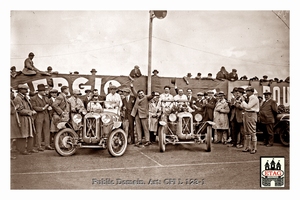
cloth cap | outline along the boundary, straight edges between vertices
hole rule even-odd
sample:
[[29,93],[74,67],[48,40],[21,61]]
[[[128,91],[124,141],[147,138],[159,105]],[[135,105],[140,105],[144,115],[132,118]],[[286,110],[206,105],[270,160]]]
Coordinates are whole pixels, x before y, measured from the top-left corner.
[[61,88],[61,92],[62,92],[69,87],[65,86],[62,86]]
[[203,92],[199,92],[198,91],[197,96],[204,96],[204,93]]
[[58,93],[58,90],[56,89],[52,89],[48,92],[51,93]]
[[27,85],[21,84],[19,86],[18,84],[18,89],[29,89],[29,87]]

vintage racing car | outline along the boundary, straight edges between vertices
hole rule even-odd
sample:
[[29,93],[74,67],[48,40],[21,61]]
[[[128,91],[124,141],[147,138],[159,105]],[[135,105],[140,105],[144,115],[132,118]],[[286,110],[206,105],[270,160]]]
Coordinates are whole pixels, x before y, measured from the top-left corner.
[[167,102],[175,104],[174,106],[177,107],[174,113],[174,109],[170,110],[166,110],[162,108],[164,111],[160,118],[159,123],[158,133],[159,141],[159,148],[160,152],[165,152],[167,144],[183,144],[190,143],[201,144],[205,144],[207,153],[211,151],[212,139],[212,127],[214,124],[214,122],[208,121],[202,121],[203,118],[201,114],[197,114],[193,115],[190,111],[189,108],[179,103],[187,103],[187,101],[162,101],[162,103]]
[[[75,114],[72,119],[67,122],[61,122],[57,125],[60,130],[54,137],[54,141],[55,149],[58,154],[62,156],[69,156],[74,154],[78,148],[107,148],[110,155],[116,157],[121,156],[125,153],[127,146],[127,138],[125,132],[121,128],[122,123],[119,115],[118,114],[118,110],[114,108],[114,102],[101,102],[104,106],[103,112],[98,113],[94,112],[90,112],[82,114]],[[83,123],[77,131],[72,125],[71,120],[77,124]]]

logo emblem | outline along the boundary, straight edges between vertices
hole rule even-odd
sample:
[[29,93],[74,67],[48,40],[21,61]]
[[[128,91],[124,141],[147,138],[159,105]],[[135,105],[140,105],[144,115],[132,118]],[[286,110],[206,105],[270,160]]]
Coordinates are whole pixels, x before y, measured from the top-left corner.
[[261,157],[260,160],[261,183],[261,187],[284,187],[285,181],[285,158],[283,157],[273,157],[267,156],[269,157]]

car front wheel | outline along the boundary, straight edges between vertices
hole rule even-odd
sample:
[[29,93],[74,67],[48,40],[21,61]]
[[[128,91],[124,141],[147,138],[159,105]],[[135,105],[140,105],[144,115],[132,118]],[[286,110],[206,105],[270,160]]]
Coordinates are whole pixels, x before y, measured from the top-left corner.
[[107,147],[108,145],[108,152],[109,152],[111,156],[116,157],[122,156],[125,152],[127,147],[127,140],[126,133],[121,129],[117,129],[113,131],[112,132],[109,136],[108,141]]

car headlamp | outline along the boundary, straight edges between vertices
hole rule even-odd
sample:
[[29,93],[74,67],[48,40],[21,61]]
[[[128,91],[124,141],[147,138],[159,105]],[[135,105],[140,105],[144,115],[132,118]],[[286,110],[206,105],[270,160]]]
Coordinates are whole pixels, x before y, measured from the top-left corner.
[[73,117],[73,121],[77,124],[79,124],[82,120],[82,116],[79,114],[75,114]]
[[111,120],[110,116],[108,115],[103,115],[101,118],[102,122],[105,124],[109,123]]
[[177,118],[175,114],[171,113],[169,116],[169,120],[172,122],[174,122],[176,119]]
[[203,119],[202,115],[198,113],[198,114],[195,115],[195,120],[198,122],[202,120]]

